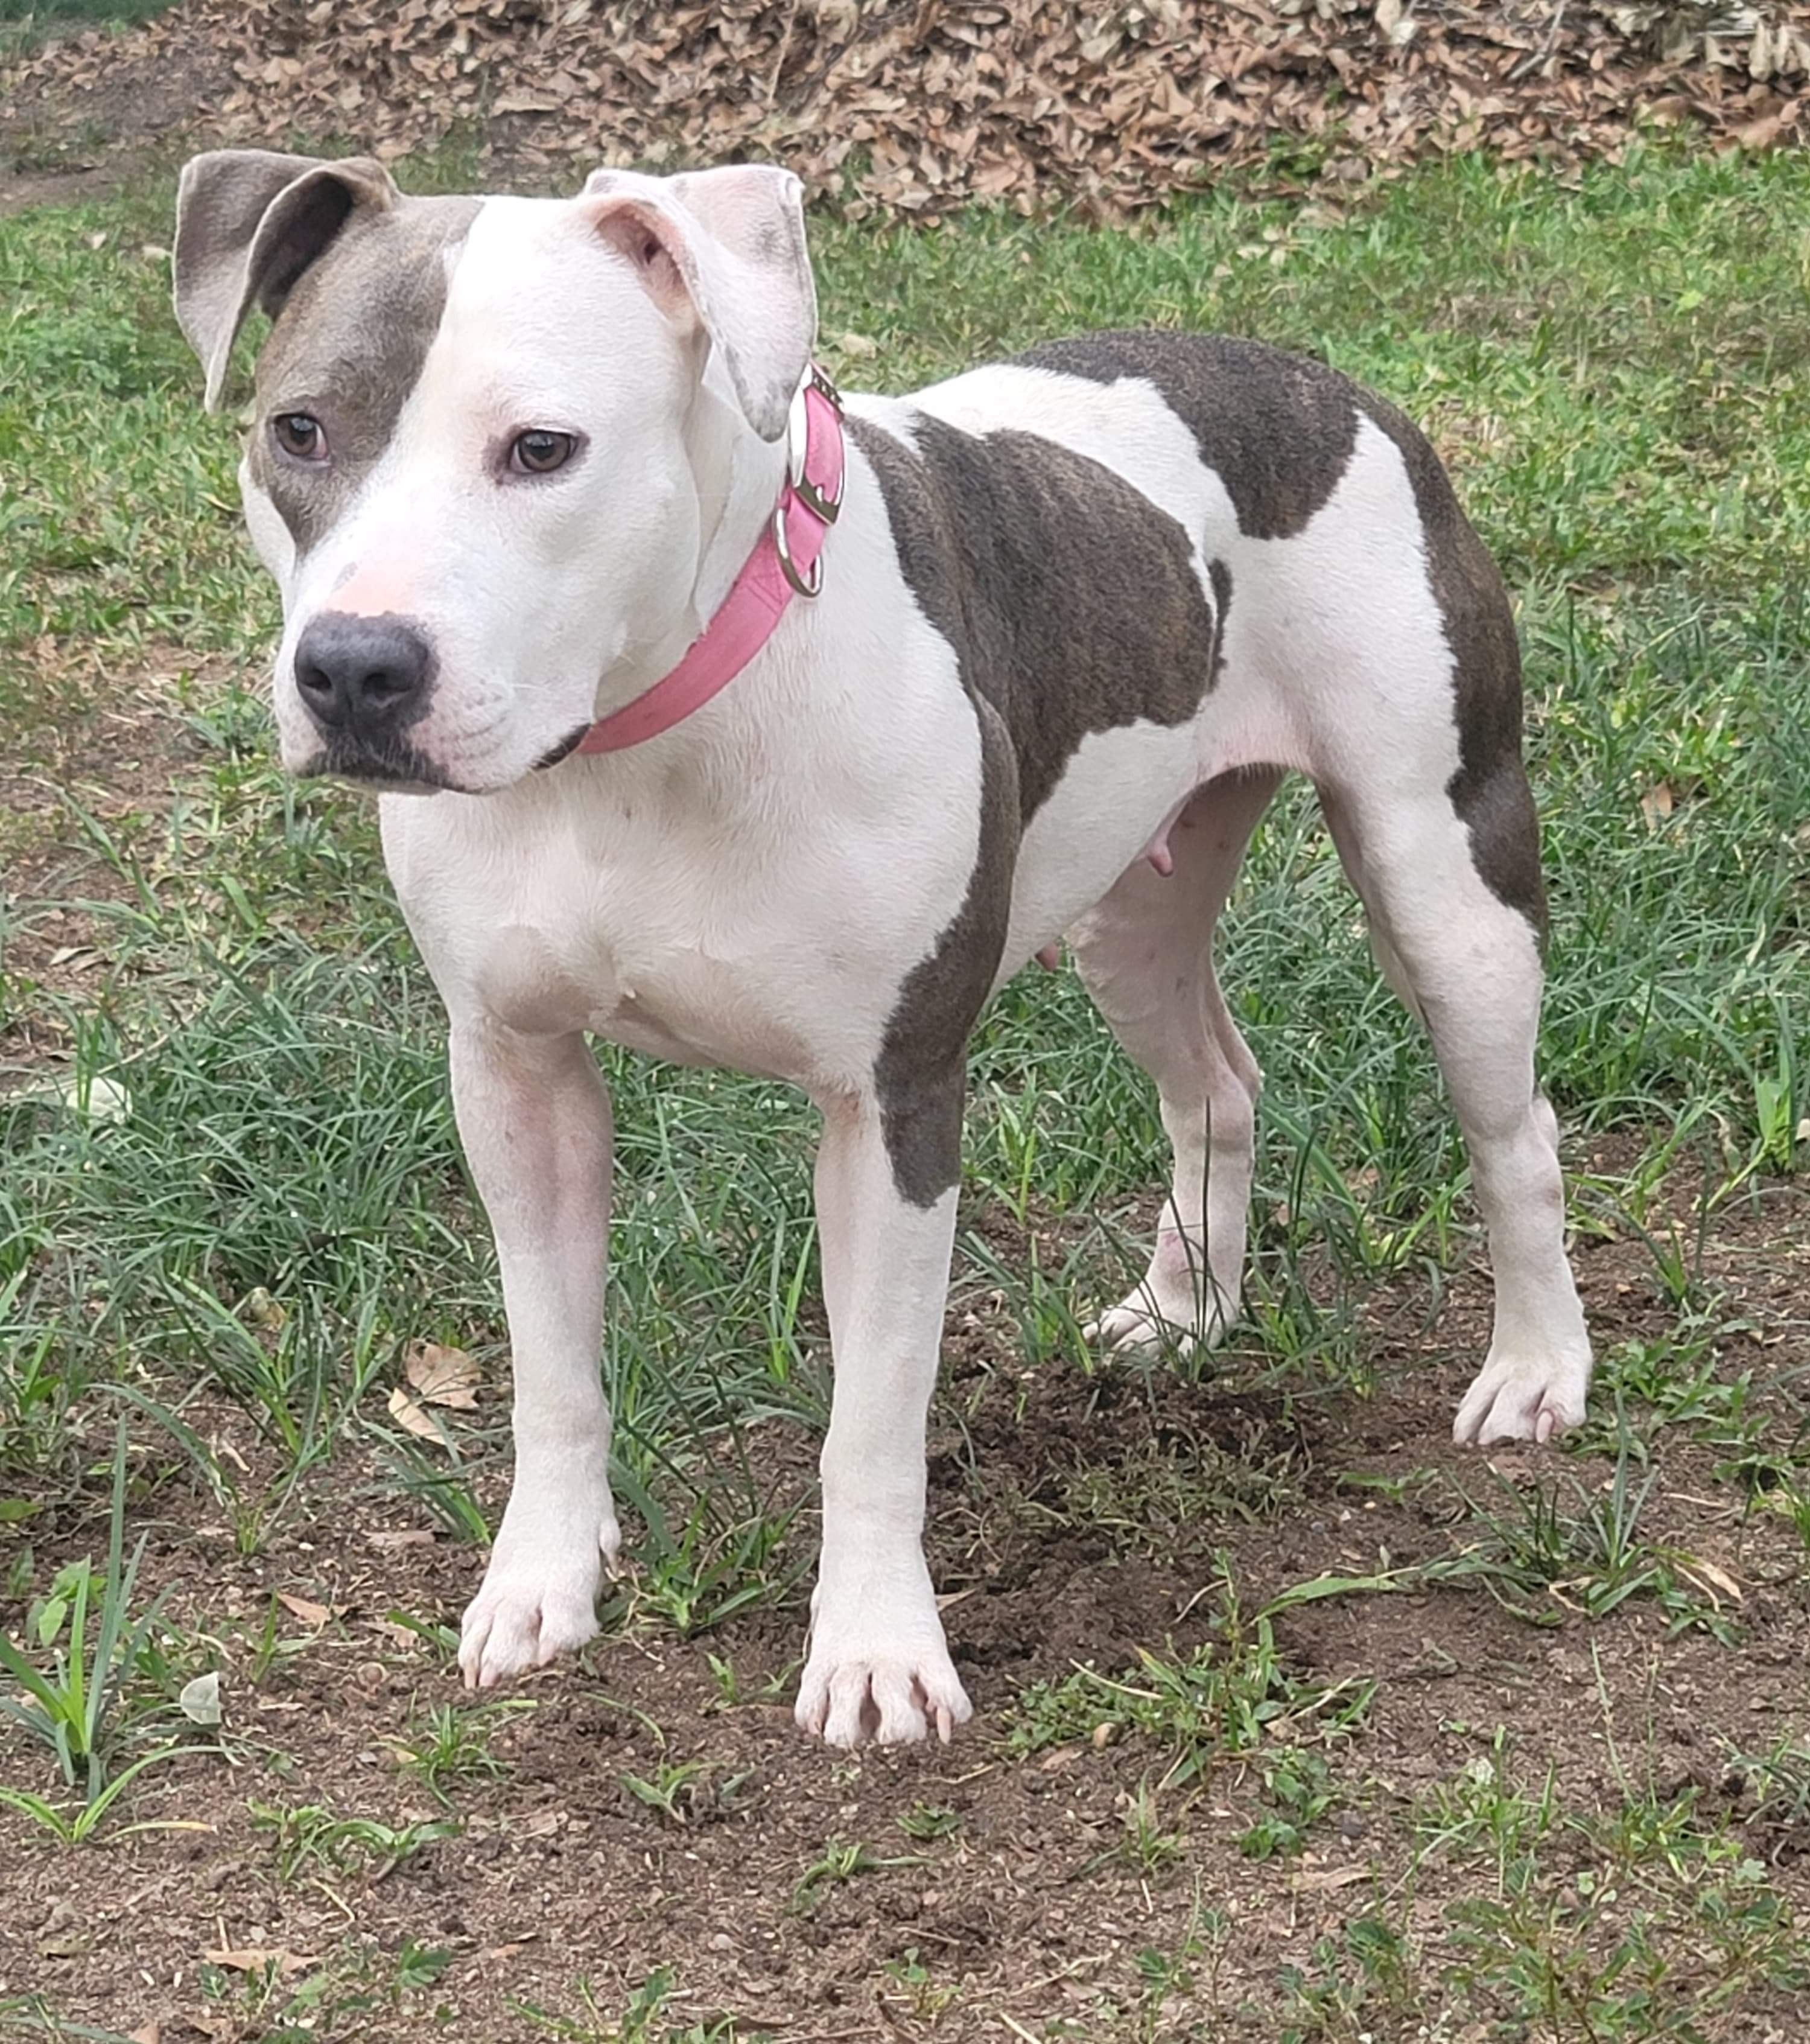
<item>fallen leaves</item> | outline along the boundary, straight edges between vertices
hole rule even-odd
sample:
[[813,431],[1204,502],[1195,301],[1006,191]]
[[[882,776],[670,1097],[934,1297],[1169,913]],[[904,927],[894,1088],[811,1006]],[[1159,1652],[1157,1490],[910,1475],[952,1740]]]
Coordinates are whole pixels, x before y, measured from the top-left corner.
[[1649,832],[1658,832],[1672,815],[1674,805],[1672,789],[1663,781],[1654,784],[1639,799],[1641,813]]
[[[1108,10],[1041,8],[1030,0],[815,0],[807,6],[769,0],[604,0],[577,6],[551,0],[362,0],[304,7],[290,0],[180,0],[153,20],[120,35],[74,35],[0,68],[0,121],[56,103],[79,120],[102,91],[115,102],[186,65],[228,88],[198,95],[210,139],[268,143],[293,131],[349,135],[387,159],[436,144],[458,125],[481,124],[492,155],[532,180],[571,183],[599,160],[670,167],[744,156],[782,159],[800,172],[819,202],[854,217],[882,209],[926,217],[979,196],[1018,208],[1067,198],[1106,218],[1204,186],[1226,167],[1270,167],[1273,182],[1356,182],[1417,157],[1480,148],[1553,164],[1613,152],[1645,121],[1692,120],[1747,150],[1774,147],[1803,132],[1810,64],[1810,5],[1555,4],[1548,0],[1152,0]],[[1275,170],[1279,140],[1304,144]]]
[[287,1592],[278,1591],[274,1593],[278,1602],[302,1623],[316,1630],[324,1627],[332,1619],[343,1615],[347,1607],[342,1605],[329,1605]]
[[405,1374],[408,1381],[430,1402],[462,1410],[475,1410],[481,1373],[474,1358],[461,1350],[412,1340],[405,1348]]
[[429,1405],[462,1411],[476,1410],[481,1373],[475,1361],[462,1350],[416,1341],[408,1343],[405,1351],[405,1376],[413,1393],[401,1384],[392,1389],[387,1408],[401,1426],[414,1435],[444,1444],[447,1437],[443,1425],[426,1409]]
[[201,1956],[206,1962],[224,1970],[286,1979],[305,1970],[316,1963],[313,1958],[297,1954],[284,1947],[253,1947],[205,1950]]

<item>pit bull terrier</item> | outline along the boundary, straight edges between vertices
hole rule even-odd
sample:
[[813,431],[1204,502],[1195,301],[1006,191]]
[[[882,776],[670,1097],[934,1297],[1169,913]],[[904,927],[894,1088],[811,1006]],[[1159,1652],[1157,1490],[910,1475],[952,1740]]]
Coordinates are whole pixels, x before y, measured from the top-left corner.
[[573,200],[405,197],[379,163],[228,150],[197,156],[182,174],[174,258],[176,310],[217,404],[246,314],[269,313],[240,478],[251,535],[284,597],[274,700],[285,766],[376,786],[387,869],[448,1011],[457,1125],[496,1237],[513,1354],[515,1486],[461,1639],[466,1679],[490,1686],[591,1636],[601,1565],[618,1547],[599,1362],[612,1161],[612,1115],[587,1037],[791,1082],[822,1110],[815,1185],[835,1389],[822,1462],[823,1549],[796,1718],[836,1745],[943,1735],[968,1716],[923,1558],[926,1413],[936,1376],[959,1180],[965,1041],[990,993],[1061,938],[1121,1043],[1156,1082],[1174,1177],[1145,1278],[1096,1324],[1105,1346],[1220,1338],[1238,1312],[1259,1073],[1215,982],[1213,934],[1250,834],[1284,772],[1311,776],[1387,980],[1425,1021],[1467,1142],[1496,1277],[1494,1339],[1455,1422],[1459,1441],[1544,1440],[1582,1415],[1591,1352],[1566,1254],[1555,1122],[1533,1074],[1544,912],[1534,810],[1521,759],[1518,650],[1504,586],[1425,438],[1394,409],[1324,366],[1250,343],[1167,331],[1084,334],[900,397],[837,397],[812,362],[816,305],[797,179],[746,166],[660,179],[603,170]]

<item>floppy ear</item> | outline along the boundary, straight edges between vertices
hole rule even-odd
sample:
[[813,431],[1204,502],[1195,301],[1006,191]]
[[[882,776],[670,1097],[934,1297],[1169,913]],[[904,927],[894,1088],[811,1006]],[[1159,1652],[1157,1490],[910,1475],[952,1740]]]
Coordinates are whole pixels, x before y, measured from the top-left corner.
[[356,206],[387,208],[401,196],[381,163],[359,157],[337,163],[263,151],[224,150],[199,154],[184,167],[179,182],[173,268],[178,323],[205,367],[207,409],[217,408],[237,332],[254,302],[274,317],[303,273],[328,245]]
[[789,171],[750,164],[660,179],[608,170],[592,173],[582,195],[599,234],[635,266],[650,293],[670,317],[700,322],[723,359],[744,416],[764,440],[777,440],[785,430],[790,405],[810,361],[816,331],[816,304],[805,237],[800,180]]

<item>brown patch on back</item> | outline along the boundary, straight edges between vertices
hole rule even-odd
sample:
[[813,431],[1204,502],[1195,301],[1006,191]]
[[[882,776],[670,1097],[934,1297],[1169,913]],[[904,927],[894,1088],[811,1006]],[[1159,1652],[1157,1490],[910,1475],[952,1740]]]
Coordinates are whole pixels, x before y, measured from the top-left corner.
[[1359,399],[1357,386],[1326,364],[1252,341],[1216,336],[1154,330],[1088,334],[1040,346],[1015,359],[1022,363],[1109,386],[1129,378],[1149,382],[1193,433],[1202,460],[1219,476],[1231,498],[1242,536],[1266,539],[1290,537],[1302,532],[1336,491],[1355,451]]
[[[256,373],[257,419],[247,449],[253,478],[270,498],[304,555],[329,530],[393,436],[397,420],[416,382],[443,314],[448,282],[447,253],[464,238],[482,202],[471,198],[408,199],[382,211],[355,209],[324,252],[297,279],[259,357]],[[309,411],[325,425],[332,460],[316,469],[285,461],[270,447],[267,422],[273,413]]]

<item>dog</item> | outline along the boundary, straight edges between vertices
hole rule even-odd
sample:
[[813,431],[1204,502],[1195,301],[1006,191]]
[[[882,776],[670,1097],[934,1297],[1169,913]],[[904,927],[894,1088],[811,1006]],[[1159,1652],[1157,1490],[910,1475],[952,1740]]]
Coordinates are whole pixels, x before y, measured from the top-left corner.
[[274,701],[284,766],[375,785],[387,870],[447,1008],[457,1126],[496,1239],[513,1357],[515,1483],[460,1643],[466,1681],[489,1687],[591,1637],[602,1565],[618,1550],[600,1360],[613,1130],[591,1035],[667,1059],[739,1068],[804,1088],[823,1118],[814,1181],[835,1389],[822,1461],[823,1546],[796,1719],[836,1746],[948,1736],[971,1709],[949,1652],[923,1552],[926,1416],[937,1373],[960,1172],[966,1039],[993,990],[1062,939],[1107,1024],[1156,1086],[1174,1172],[1146,1278],[1096,1325],[1106,1347],[1220,1338],[1238,1312],[1260,1074],[1214,979],[1213,936],[1248,837],[1285,772],[1310,775],[1386,979],[1424,1021],[1467,1139],[1495,1273],[1494,1339],[1455,1422],[1459,1441],[1544,1440],[1582,1416],[1592,1354],[1565,1247],[1556,1124],[1533,1073],[1545,915],[1513,619],[1501,581],[1428,443],[1398,411],[1326,367],[1252,343],[1165,332],[1085,334],[899,397],[838,396],[812,360],[817,311],[798,180],[764,166],[653,177],[601,170],[573,199],[405,197],[379,163],[233,150],[197,156],[182,172],[174,256],[175,309],[217,406],[237,332],[254,305],[268,313],[240,478],[250,534],[284,597]]

